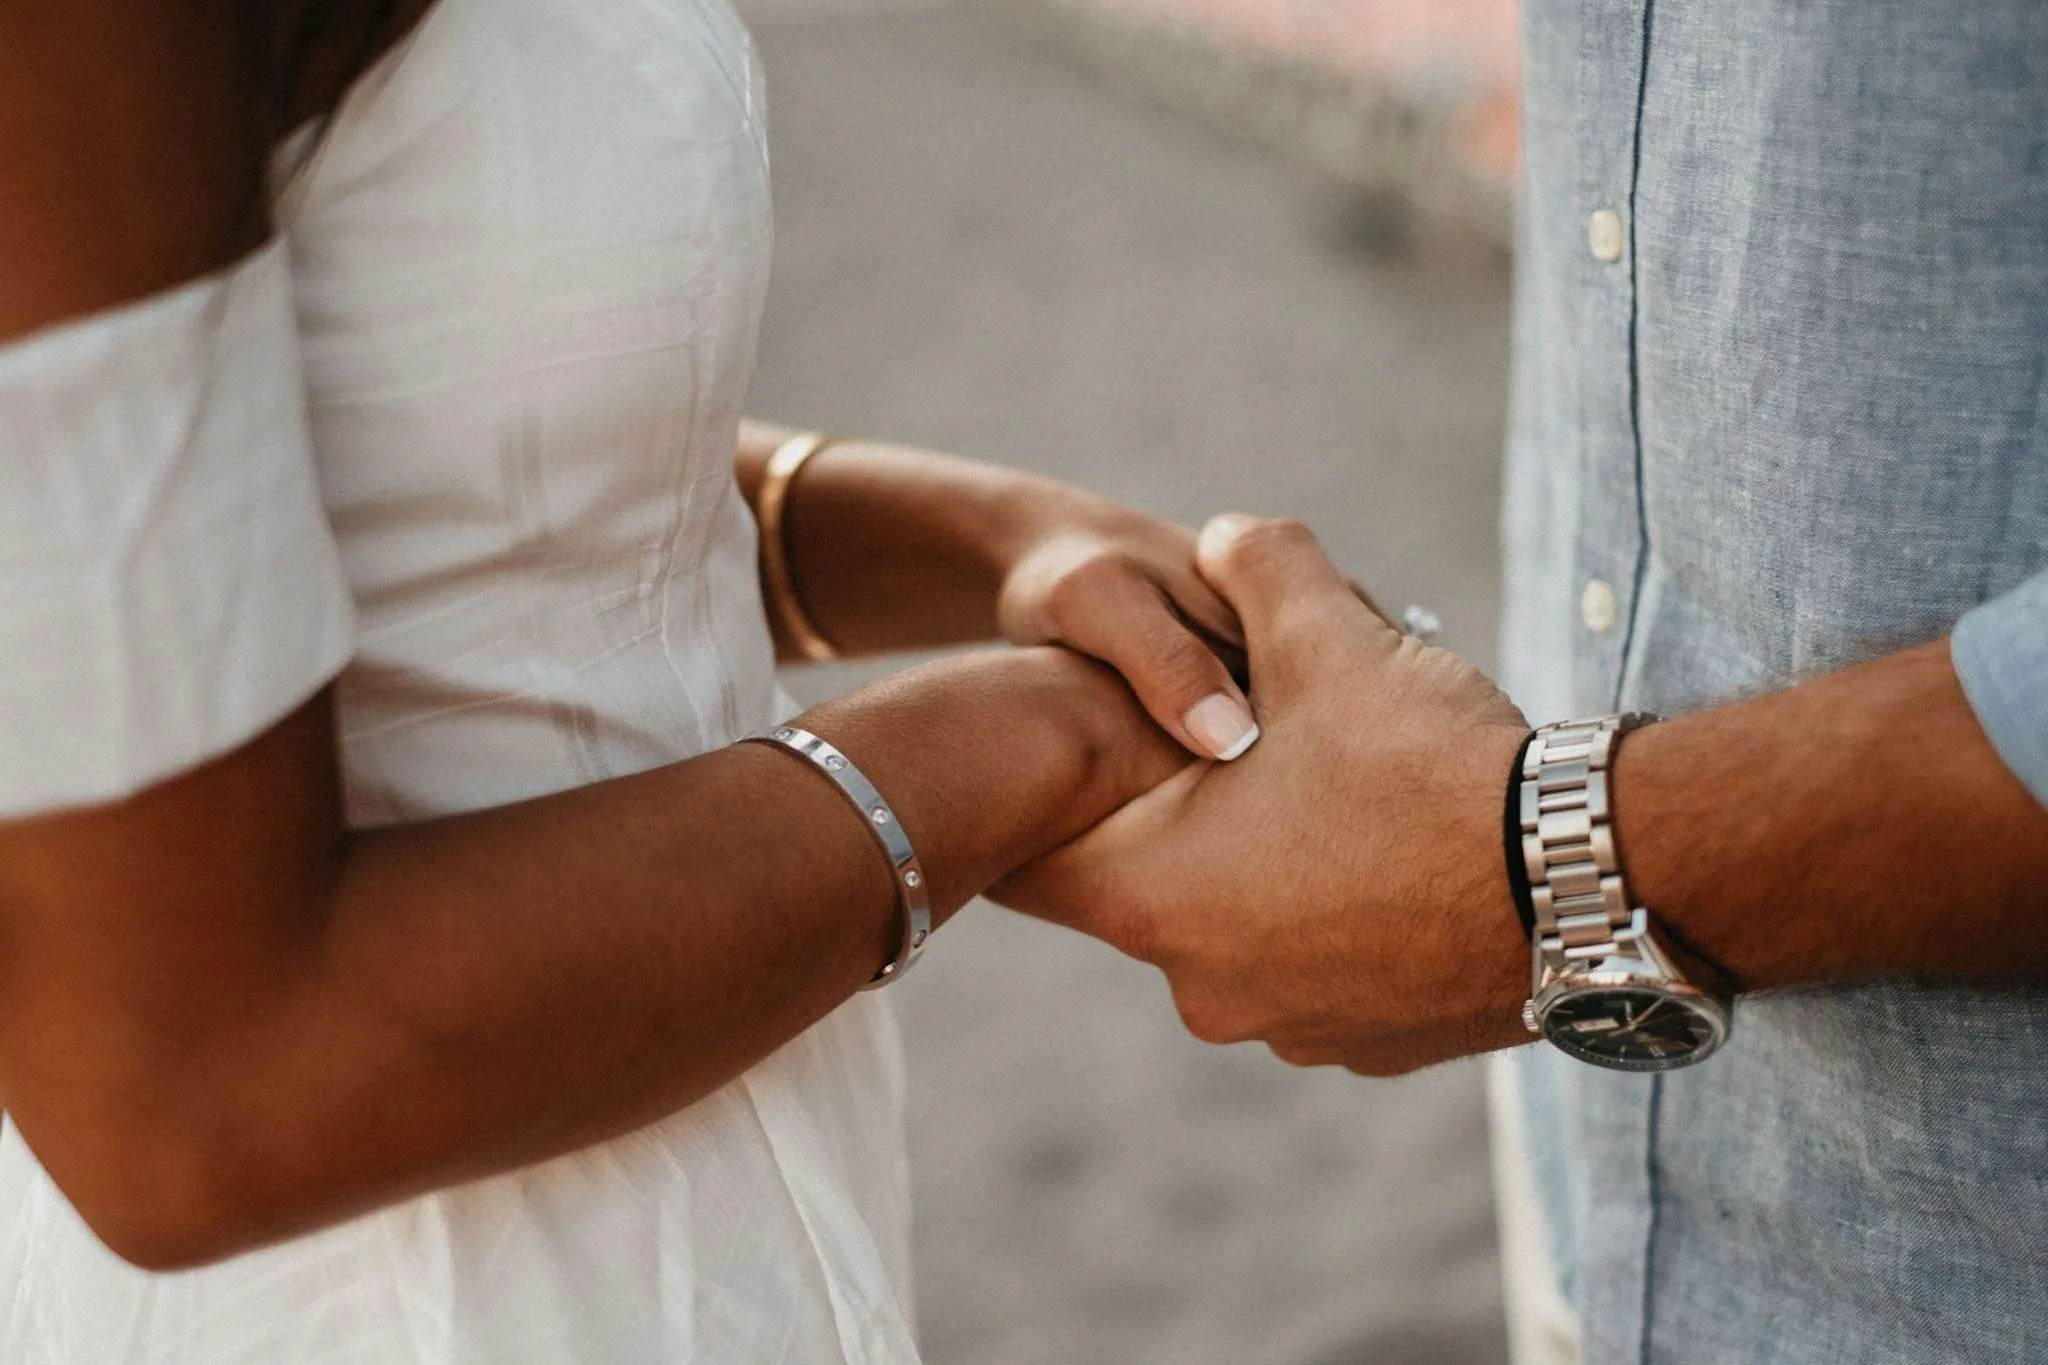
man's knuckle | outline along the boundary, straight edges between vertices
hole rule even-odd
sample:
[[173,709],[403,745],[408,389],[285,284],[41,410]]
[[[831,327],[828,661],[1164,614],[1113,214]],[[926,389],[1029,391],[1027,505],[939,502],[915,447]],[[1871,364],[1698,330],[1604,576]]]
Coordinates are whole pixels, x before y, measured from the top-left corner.
[[1394,1055],[1375,1051],[1347,1053],[1344,1062],[1346,1069],[1361,1076],[1378,1079],[1391,1079],[1407,1074],[1417,1068],[1419,1064]]
[[1305,522],[1297,518],[1283,517],[1268,520],[1265,524],[1269,533],[1279,544],[1291,546],[1314,545],[1315,534]]
[[1254,524],[1239,535],[1224,552],[1221,568],[1225,574],[1244,582],[1264,580],[1275,586],[1297,578],[1310,570],[1321,554],[1318,542],[1305,524],[1291,519],[1278,519]]
[[1173,999],[1176,1010],[1186,1030],[1199,1041],[1214,1043],[1220,1041],[1215,1035],[1217,1018],[1207,998],[1177,985],[1173,991]]
[[1228,557],[1234,567],[1254,571],[1268,568],[1315,541],[1313,534],[1305,524],[1293,518],[1274,518],[1253,523],[1238,535],[1229,548]]
[[1124,900],[1114,913],[1105,916],[1103,923],[1104,937],[1117,950],[1134,959],[1147,962],[1155,961],[1162,947],[1159,918],[1148,904],[1134,896]]
[[1176,1006],[1189,1033],[1200,1041],[1218,1046],[1247,1041],[1254,1035],[1246,1025],[1242,1014],[1220,995],[1204,990],[1180,990],[1175,992]]

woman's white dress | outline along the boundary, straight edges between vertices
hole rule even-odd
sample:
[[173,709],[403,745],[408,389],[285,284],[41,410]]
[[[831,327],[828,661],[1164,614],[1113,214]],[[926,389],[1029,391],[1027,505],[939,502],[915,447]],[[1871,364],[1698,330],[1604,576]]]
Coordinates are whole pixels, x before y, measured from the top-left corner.
[[[357,82],[328,126],[280,149],[274,194],[279,240],[224,275],[0,348],[0,743],[0,817],[118,797],[247,741],[337,673],[349,818],[365,826],[479,808],[634,772],[718,747],[777,717],[778,699],[754,570],[754,529],[730,472],[768,269],[771,226],[759,71],[742,25],[721,0],[439,0],[414,33]],[[293,1242],[190,1273],[147,1275],[96,1243],[10,1123],[0,1143],[0,1362],[904,1362],[916,1357],[910,1321],[901,1059],[887,1006],[865,993],[717,1094],[646,1130],[541,1165],[435,1194]]]

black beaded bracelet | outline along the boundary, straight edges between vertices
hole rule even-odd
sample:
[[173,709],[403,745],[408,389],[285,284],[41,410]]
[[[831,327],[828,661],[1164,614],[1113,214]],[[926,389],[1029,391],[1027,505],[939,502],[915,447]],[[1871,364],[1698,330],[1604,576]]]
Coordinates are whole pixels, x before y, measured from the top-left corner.
[[1508,780],[1504,804],[1503,831],[1504,849],[1509,883],[1525,935],[1534,935],[1536,919],[1531,882],[1522,850],[1522,833],[1520,821],[1520,789],[1523,778],[1523,767],[1529,749],[1537,735],[1533,729],[1519,747]]

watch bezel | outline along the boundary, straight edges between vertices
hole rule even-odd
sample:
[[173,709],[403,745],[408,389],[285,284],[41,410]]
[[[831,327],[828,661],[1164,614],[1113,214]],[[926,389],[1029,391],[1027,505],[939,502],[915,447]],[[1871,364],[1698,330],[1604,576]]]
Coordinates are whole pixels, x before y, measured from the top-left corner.
[[[1548,983],[1532,1003],[1543,1038],[1566,1055],[1585,1063],[1619,1071],[1647,1073],[1671,1071],[1693,1065],[1714,1054],[1728,1040],[1730,1021],[1729,1004],[1684,980],[1642,969],[1649,964],[1603,964],[1562,975]],[[1588,1051],[1553,1029],[1550,1022],[1558,1006],[1570,1000],[1623,990],[1637,994],[1653,994],[1672,1000],[1708,1023],[1710,1037],[1687,1053],[1657,1058],[1622,1058]]]

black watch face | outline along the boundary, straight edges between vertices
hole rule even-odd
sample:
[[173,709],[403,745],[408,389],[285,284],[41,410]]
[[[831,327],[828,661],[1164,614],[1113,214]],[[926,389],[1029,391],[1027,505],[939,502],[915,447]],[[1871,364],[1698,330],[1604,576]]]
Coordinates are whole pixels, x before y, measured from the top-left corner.
[[1726,1034],[1726,1017],[1715,1002],[1702,996],[1697,999],[1633,985],[1589,986],[1566,993],[1550,1005],[1542,1019],[1543,1030],[1552,1043],[1582,1060],[1612,1068],[1643,1071],[1670,1070],[1700,1060],[1717,1048]]

